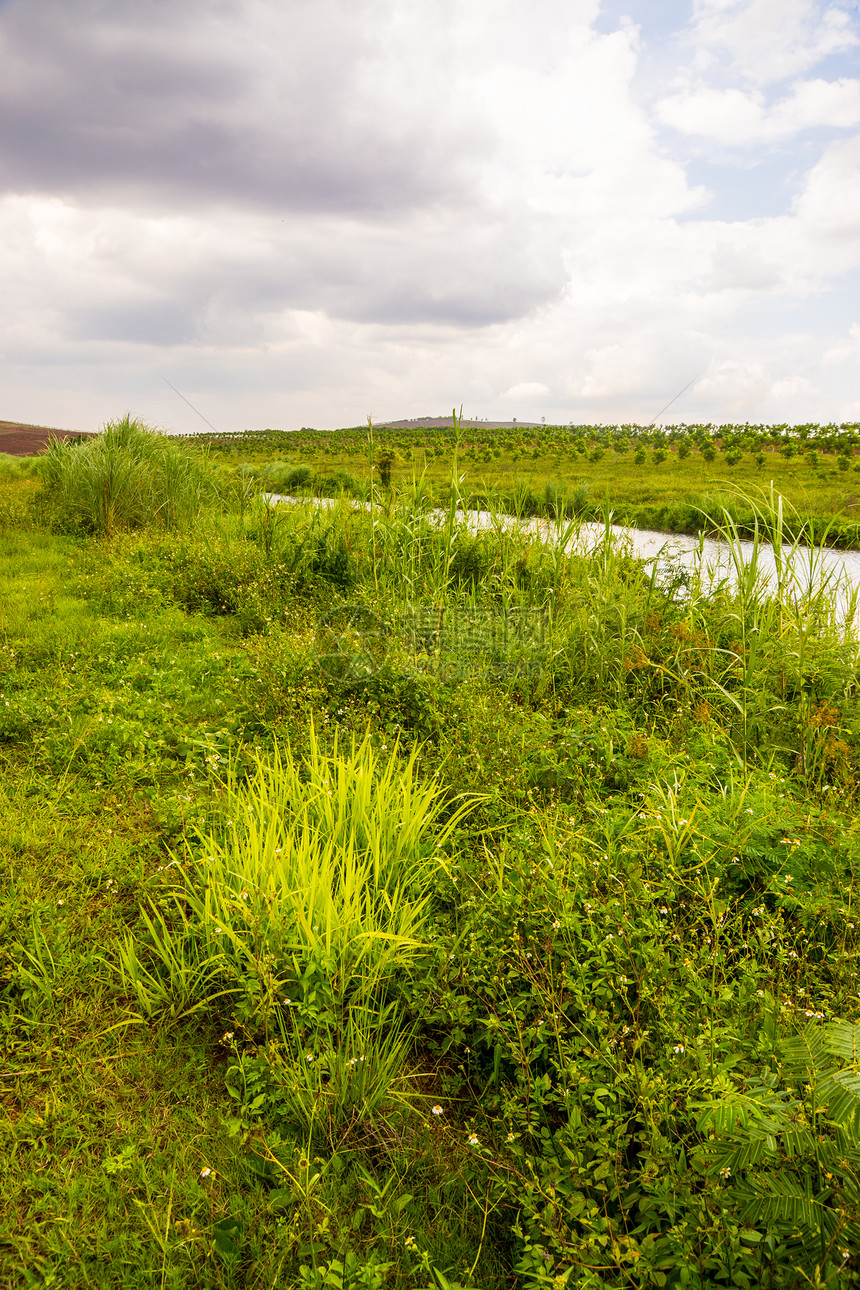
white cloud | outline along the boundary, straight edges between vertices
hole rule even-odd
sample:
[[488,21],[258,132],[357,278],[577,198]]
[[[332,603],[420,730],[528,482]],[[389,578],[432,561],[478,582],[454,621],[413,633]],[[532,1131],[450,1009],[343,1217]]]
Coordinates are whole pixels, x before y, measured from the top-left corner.
[[[849,326],[847,338],[841,343],[825,350],[822,356],[822,366],[826,368],[842,364],[847,362],[860,363],[860,323],[856,323]],[[857,310],[860,312],[860,305]]]
[[860,81],[851,79],[831,81],[815,79],[798,82],[790,94],[769,105],[762,91],[711,87],[700,85],[666,97],[656,105],[657,117],[665,124],[685,134],[700,136],[729,147],[756,148],[790,139],[802,131],[824,127],[851,128],[860,125]]
[[847,6],[822,4],[815,0],[695,0],[693,24],[689,39],[695,51],[695,64],[698,70],[713,69],[723,62],[751,83],[764,85],[800,75],[828,56],[852,50],[860,43]]
[[850,139],[831,144],[808,174],[803,190],[795,204],[795,217],[813,254],[823,254],[826,258],[821,261],[821,270],[832,273],[841,272],[860,263],[860,134]]
[[541,401],[551,392],[549,388],[545,383],[534,381],[526,381],[513,385],[499,396],[504,399],[521,399]]

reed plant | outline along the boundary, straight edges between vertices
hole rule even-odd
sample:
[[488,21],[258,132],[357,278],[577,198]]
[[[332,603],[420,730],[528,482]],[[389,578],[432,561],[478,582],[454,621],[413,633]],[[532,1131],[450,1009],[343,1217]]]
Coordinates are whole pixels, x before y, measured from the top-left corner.
[[[819,754],[829,741],[833,753],[840,736],[840,716],[856,689],[860,646],[847,621],[858,600],[827,564],[826,533],[812,544],[785,538],[784,504],[777,494],[748,503],[756,517],[751,541],[743,539],[730,511],[706,518],[723,540],[724,562],[717,570],[708,566],[704,549],[684,566],[638,560],[607,509],[598,529],[575,518],[540,521],[511,515],[492,499],[477,520],[461,509],[456,479],[444,512],[431,512],[416,493],[377,499],[372,516],[346,499],[321,507],[309,501],[266,514],[274,526],[254,539],[296,586],[328,588],[377,615],[396,652],[403,645],[405,666],[410,652],[394,627],[416,609],[437,614],[437,638],[446,611],[457,608],[504,614],[518,608],[544,612],[549,630],[539,684],[559,701],[585,694],[599,701],[706,712],[719,723],[742,757],[776,757],[817,766],[816,776],[833,772]],[[822,702],[838,712],[830,735],[822,733]]]
[[107,423],[98,436],[82,444],[51,440],[39,466],[46,494],[56,511],[59,523],[109,538],[118,532],[153,526],[169,529],[189,528],[198,518],[202,509],[217,498],[216,477],[200,454],[192,454],[180,444],[127,415],[120,420]]

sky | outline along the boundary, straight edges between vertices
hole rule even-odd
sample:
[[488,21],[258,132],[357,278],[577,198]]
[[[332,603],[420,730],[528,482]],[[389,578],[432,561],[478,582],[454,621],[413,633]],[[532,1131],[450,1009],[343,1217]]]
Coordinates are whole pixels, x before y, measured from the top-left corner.
[[90,431],[127,412],[170,432],[340,426],[464,410],[464,416],[580,423],[860,421],[860,0],[397,0],[63,0],[0,0],[0,418]]

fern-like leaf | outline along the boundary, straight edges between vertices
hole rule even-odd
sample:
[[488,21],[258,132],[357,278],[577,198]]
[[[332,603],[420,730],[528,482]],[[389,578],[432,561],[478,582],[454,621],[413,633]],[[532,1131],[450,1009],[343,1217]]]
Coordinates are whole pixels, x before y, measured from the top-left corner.
[[834,1021],[823,1027],[823,1042],[828,1052],[855,1067],[860,1066],[860,1024],[856,1024],[845,1021]]
[[748,1183],[753,1193],[741,1216],[747,1221],[760,1221],[764,1219],[784,1224],[809,1236],[817,1235],[823,1230],[829,1238],[838,1229],[838,1215],[820,1197],[811,1194],[808,1185],[805,1189],[794,1176],[785,1173],[757,1177]]

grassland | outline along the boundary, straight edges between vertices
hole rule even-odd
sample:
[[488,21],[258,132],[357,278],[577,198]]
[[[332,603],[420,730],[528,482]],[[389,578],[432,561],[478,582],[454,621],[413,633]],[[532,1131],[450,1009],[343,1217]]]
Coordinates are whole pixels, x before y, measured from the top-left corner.
[[715,594],[670,575],[656,578],[609,540],[589,555],[564,554],[575,519],[560,521],[555,542],[503,528],[470,535],[452,504],[443,523],[430,522],[419,494],[375,489],[371,509],[268,506],[255,490],[276,443],[240,468],[230,450],[164,466],[163,448],[128,426],[113,445],[126,469],[89,473],[83,446],[58,450],[54,462],[4,464],[0,486],[0,1055],[1,1286],[257,1286],[500,1290],[504,1287],[854,1286],[860,1245],[860,1065],[858,1061],[858,643],[823,584],[802,600],[750,577]]
[[448,428],[375,429],[369,437],[367,427],[328,433],[313,431],[251,433],[228,440],[202,436],[221,460],[239,462],[273,486],[335,494],[343,489],[360,496],[371,474],[379,478],[379,462],[395,489],[410,491],[416,480],[443,505],[449,500],[452,474],[461,480],[460,490],[469,506],[500,505],[523,514],[563,514],[600,519],[608,508],[619,522],[662,531],[696,533],[727,511],[744,532],[750,532],[755,517],[747,500],[769,496],[772,486],[796,517],[797,530],[809,524],[833,545],[860,547],[860,437],[855,426],[694,426],[663,430],[652,427],[535,427],[528,429],[495,429],[455,422]]

